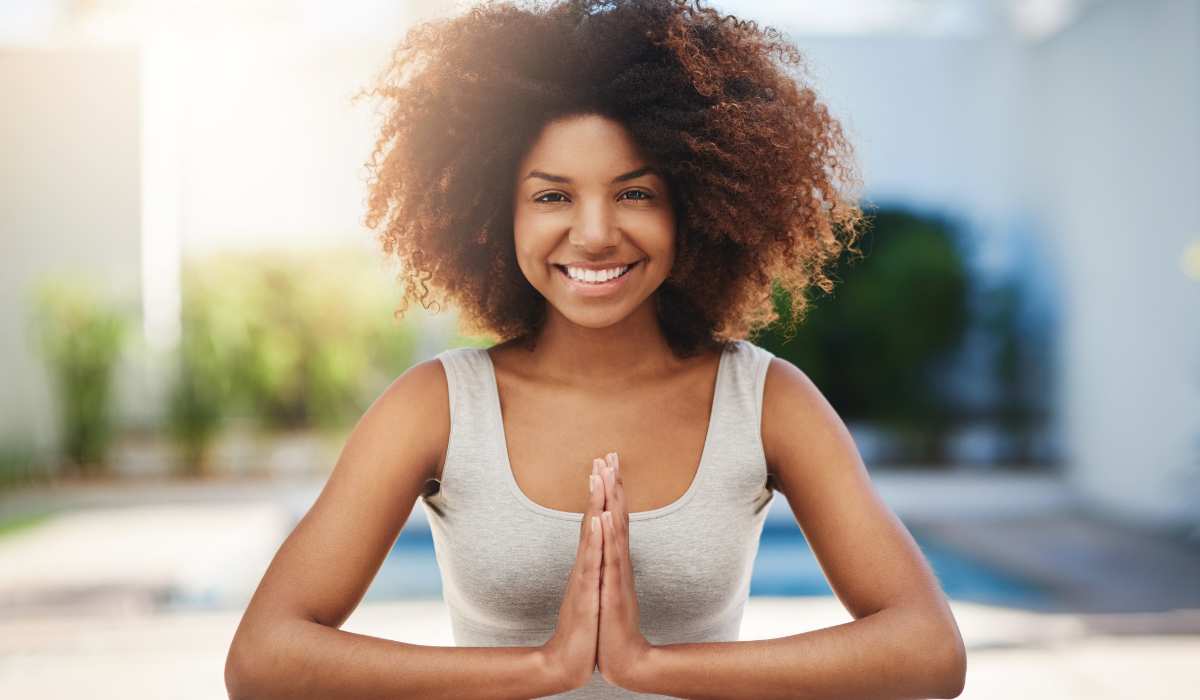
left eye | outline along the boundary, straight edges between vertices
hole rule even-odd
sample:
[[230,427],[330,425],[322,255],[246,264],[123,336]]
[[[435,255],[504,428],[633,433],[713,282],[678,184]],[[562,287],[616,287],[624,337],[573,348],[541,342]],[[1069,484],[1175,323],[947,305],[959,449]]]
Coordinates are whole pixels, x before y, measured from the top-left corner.
[[624,193],[629,195],[636,194],[642,196],[638,199],[649,199],[653,196],[644,191],[638,190],[631,190]]

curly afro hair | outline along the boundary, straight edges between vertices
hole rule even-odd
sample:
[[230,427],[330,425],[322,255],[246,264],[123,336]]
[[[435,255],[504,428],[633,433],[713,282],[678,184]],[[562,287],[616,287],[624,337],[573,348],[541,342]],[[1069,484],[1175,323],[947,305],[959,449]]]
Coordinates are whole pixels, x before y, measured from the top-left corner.
[[571,115],[597,114],[618,120],[666,178],[677,220],[675,265],[656,293],[657,316],[674,353],[682,357],[741,338],[778,319],[773,293],[777,284],[790,300],[789,328],[804,315],[810,285],[830,293],[834,284],[825,271],[845,249],[852,250],[864,219],[855,194],[860,184],[852,150],[839,125],[803,78],[807,67],[799,50],[775,30],[681,0],[569,0],[526,8],[510,2],[484,2],[460,16],[430,21],[411,27],[373,86],[359,94],[383,99],[382,126],[367,165],[370,172],[366,226],[377,230],[385,253],[400,258],[404,295],[394,315],[401,318],[412,299],[435,311],[446,301],[459,308],[470,331],[532,343],[545,318],[545,301],[519,270],[515,255],[512,205],[515,168],[548,122]]

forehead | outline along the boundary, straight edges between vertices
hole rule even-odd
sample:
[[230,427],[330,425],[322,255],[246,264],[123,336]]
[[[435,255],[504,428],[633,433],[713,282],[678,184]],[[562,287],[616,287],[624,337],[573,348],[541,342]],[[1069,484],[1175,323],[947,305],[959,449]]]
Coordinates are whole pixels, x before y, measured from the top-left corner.
[[563,118],[550,122],[544,127],[520,164],[519,173],[522,177],[532,167],[572,177],[585,178],[591,176],[602,177],[606,181],[614,175],[625,172],[644,163],[645,159],[625,126],[618,121],[598,115],[583,115]]

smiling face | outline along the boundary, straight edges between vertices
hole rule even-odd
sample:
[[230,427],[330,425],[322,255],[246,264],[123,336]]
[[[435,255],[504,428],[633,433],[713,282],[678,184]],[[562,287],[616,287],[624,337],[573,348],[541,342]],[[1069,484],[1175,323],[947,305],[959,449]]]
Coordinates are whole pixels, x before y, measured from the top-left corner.
[[513,209],[517,263],[526,277],[548,302],[547,317],[556,314],[575,324],[591,328],[604,328],[629,317],[636,311],[653,313],[653,294],[670,273],[675,253],[675,219],[665,180],[639,152],[623,124],[599,115],[571,116],[549,123],[518,166]]

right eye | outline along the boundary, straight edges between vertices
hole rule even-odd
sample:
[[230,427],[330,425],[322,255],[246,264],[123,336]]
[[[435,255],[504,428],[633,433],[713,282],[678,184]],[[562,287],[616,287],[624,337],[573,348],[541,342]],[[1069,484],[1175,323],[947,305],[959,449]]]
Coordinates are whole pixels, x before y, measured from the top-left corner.
[[535,202],[546,203],[556,203],[561,200],[547,200],[543,198],[547,197],[555,196],[562,197],[563,195],[557,192],[548,192],[534,199]]

